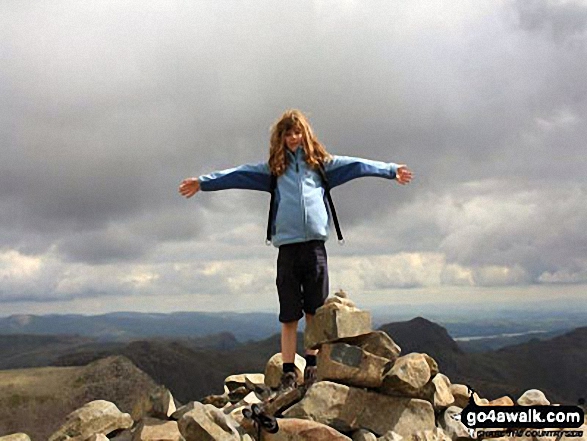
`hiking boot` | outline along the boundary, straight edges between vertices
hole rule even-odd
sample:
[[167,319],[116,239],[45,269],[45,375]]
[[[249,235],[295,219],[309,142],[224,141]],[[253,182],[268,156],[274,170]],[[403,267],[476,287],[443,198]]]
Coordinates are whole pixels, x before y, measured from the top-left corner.
[[280,393],[293,389],[297,387],[297,374],[294,372],[288,372],[282,374],[279,385],[277,391]]
[[308,388],[317,381],[317,366],[306,366],[304,372],[304,385]]

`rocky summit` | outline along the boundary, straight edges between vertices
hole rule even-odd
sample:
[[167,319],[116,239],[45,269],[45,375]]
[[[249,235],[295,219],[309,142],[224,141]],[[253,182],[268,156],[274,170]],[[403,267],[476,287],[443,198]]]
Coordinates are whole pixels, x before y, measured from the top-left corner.
[[[110,401],[94,400],[68,415],[60,428],[50,437],[49,441],[81,441],[106,440],[129,441],[261,441],[402,441],[454,441],[477,438],[477,433],[467,429],[459,418],[461,411],[468,404],[470,392],[465,385],[453,383],[429,354],[417,352],[402,353],[391,334],[372,330],[370,312],[359,310],[345,294],[329,298],[306,330],[305,343],[307,348],[319,348],[317,381],[306,390],[301,384],[293,392],[306,391],[275,410],[279,429],[276,433],[259,432],[257,425],[243,415],[244,410],[268,397],[279,381],[282,365],[280,353],[269,359],[264,373],[235,373],[224,380],[224,394],[211,396],[180,406],[167,389],[160,388],[152,392],[140,415],[125,413]],[[475,394],[473,398],[478,406],[529,406],[551,404],[540,390],[530,389],[515,400],[507,396],[490,401]],[[0,441],[30,441],[30,437],[22,432],[0,437]],[[297,357],[296,366],[299,376],[303,378],[304,360]],[[587,441],[587,425],[582,425],[583,436],[572,438],[578,441]]]

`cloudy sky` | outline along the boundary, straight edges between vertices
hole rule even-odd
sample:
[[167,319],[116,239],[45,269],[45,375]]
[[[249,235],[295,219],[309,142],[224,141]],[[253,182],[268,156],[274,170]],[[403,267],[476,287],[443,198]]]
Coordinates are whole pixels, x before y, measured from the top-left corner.
[[392,1],[318,0],[293,2],[216,0],[0,1],[0,314],[188,310],[276,311],[275,266],[277,250],[263,243],[269,195],[240,190],[200,193],[187,201],[176,192],[181,179],[267,158],[269,127],[285,109],[295,107],[308,113],[316,133],[331,153],[408,164],[417,177],[408,187],[375,177],[352,181],[332,191],[347,242],[342,248],[332,239],[328,246],[332,289],[345,288],[360,306],[418,304],[489,305],[496,308],[513,303],[541,304],[547,300],[587,307],[587,140],[587,2],[583,0],[396,0]]

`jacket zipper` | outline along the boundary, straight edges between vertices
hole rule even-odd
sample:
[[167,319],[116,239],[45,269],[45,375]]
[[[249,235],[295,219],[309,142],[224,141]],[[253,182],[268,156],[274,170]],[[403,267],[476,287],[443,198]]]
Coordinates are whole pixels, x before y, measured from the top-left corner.
[[302,210],[301,209],[302,219],[302,224],[304,232],[304,236],[307,241],[308,236],[307,234],[306,213],[306,209],[304,201],[303,192],[303,184],[299,171],[299,164],[298,160],[299,160],[298,156],[296,154],[296,173],[298,181],[299,188],[300,194],[300,199]]

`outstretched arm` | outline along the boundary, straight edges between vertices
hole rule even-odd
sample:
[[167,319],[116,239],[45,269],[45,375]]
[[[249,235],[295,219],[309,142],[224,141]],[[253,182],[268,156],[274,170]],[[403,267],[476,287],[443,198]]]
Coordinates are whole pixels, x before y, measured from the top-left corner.
[[185,179],[180,185],[179,190],[180,194],[189,198],[200,190],[205,191],[213,191],[229,189],[246,189],[264,191],[270,191],[270,170],[268,164],[266,163],[246,164],[233,168],[215,172],[197,177]]
[[331,160],[325,163],[325,169],[329,183],[331,188],[335,187],[356,178],[370,176],[380,177],[388,179],[396,179],[401,185],[409,183],[412,178],[412,172],[404,165],[400,165],[393,163],[388,163],[360,158],[343,156],[334,156]]

